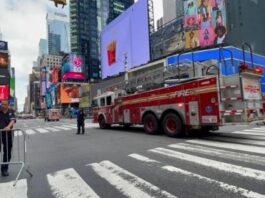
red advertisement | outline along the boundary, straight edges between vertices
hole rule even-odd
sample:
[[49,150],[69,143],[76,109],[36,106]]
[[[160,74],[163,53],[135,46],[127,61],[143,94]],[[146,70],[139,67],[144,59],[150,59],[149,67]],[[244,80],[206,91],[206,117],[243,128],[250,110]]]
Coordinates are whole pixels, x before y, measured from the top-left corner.
[[56,66],[52,71],[52,83],[55,84],[58,82],[58,74],[59,70]]
[[8,100],[9,98],[9,87],[6,85],[0,85],[0,101],[3,100]]

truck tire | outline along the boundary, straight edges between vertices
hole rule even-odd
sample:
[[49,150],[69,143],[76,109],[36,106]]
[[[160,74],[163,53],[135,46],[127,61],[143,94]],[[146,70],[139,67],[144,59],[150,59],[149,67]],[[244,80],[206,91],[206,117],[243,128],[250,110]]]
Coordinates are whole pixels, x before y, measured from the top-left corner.
[[184,131],[182,122],[179,117],[179,116],[174,113],[169,113],[167,114],[166,114],[163,120],[163,128],[165,133],[170,137],[180,137],[184,136]]
[[101,129],[106,129],[110,127],[110,125],[106,123],[106,121],[104,117],[105,116],[100,116],[99,121],[99,125]]
[[143,122],[145,131],[147,134],[151,134],[152,135],[157,133],[159,128],[158,120],[157,119],[153,114],[149,113],[148,114],[144,116]]

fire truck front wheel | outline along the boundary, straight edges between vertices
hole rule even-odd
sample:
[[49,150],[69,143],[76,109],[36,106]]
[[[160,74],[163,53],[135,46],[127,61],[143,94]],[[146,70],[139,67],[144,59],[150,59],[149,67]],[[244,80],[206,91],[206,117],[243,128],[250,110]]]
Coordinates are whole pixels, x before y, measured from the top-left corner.
[[146,133],[149,134],[151,134],[152,135],[157,133],[159,128],[158,121],[157,119],[153,114],[149,113],[145,115],[143,119],[144,128]]
[[163,127],[164,131],[168,136],[173,137],[180,137],[184,135],[183,125],[181,120],[180,120],[179,116],[174,113],[169,113],[164,117],[163,122]]
[[99,125],[101,129],[106,129],[110,127],[110,125],[106,123],[106,121],[104,117],[105,116],[100,116],[98,120],[99,120]]

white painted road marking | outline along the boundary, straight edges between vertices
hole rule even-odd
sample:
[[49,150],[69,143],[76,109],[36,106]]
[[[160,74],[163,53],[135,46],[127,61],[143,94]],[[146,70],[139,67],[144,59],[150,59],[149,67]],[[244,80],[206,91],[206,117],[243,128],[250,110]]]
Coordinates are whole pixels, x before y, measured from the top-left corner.
[[25,133],[29,135],[36,134],[36,132],[34,130],[30,129],[26,130],[25,129]]
[[245,131],[235,131],[231,133],[234,134],[239,134],[246,135],[261,136],[265,136],[265,134],[263,133],[255,132],[249,131],[251,132]]
[[251,178],[262,181],[265,181],[265,171],[258,170],[240,166],[226,163],[219,161],[209,159],[195,156],[193,155],[183,153],[167,149],[161,148],[150,149],[151,152],[156,153],[177,159],[183,160],[201,165],[230,173],[238,174],[238,175]]
[[[222,190],[227,191],[233,193],[239,194],[242,196],[244,196],[250,198],[258,198],[265,197],[265,195],[264,195],[251,191],[232,185],[226,184],[226,183],[211,179],[188,171],[171,166],[163,166],[162,169],[172,172],[178,173],[187,176],[192,177],[192,181],[195,177],[196,178],[202,181],[219,186]],[[236,195],[235,197],[237,197]]]
[[187,151],[195,152],[208,155],[211,156],[215,156],[223,158],[241,161],[249,163],[256,164],[263,166],[265,166],[265,158],[260,156],[241,153],[224,150],[201,146],[188,144],[182,143],[177,143],[179,144],[174,144],[168,145],[169,147],[174,148],[181,149]]
[[254,146],[245,145],[234,143],[230,143],[214,141],[200,140],[189,140],[185,142],[192,143],[193,143],[197,144],[210,146],[224,149],[228,149],[240,151],[248,152],[252,153],[263,154],[265,153],[265,149],[264,147]]
[[34,129],[41,133],[48,133],[49,131],[43,128],[38,128]]
[[160,163],[158,161],[154,160],[151,159],[141,155],[137,154],[129,154],[131,155],[127,155],[130,157],[138,160],[141,161],[149,163]]
[[109,161],[102,161],[104,162],[90,164],[90,165],[97,174],[107,181],[112,185],[124,195],[127,197],[136,198],[140,197],[143,198],[159,197],[160,198],[177,198],[174,196],[167,192],[162,190],[148,182],[125,170],[116,165]]
[[64,130],[70,130],[72,129],[62,126],[55,126],[53,127],[59,129]]
[[14,182],[14,181],[6,183],[0,183],[0,197],[3,198],[27,198],[27,180],[25,179],[21,179],[23,180],[18,180],[18,181],[15,187],[13,186]]
[[155,164],[161,168],[167,171],[184,175],[185,176],[192,177],[191,180],[198,179],[202,181],[202,182],[206,182],[210,184],[206,186],[212,185],[216,185],[224,191],[225,191],[241,195],[242,196],[256,198],[265,197],[265,195],[264,195],[251,191],[232,185],[222,182],[197,174],[181,169],[177,168],[176,167],[167,165],[160,167],[160,164],[164,164],[164,163],[157,161],[141,155],[137,154],[132,154],[128,155],[128,156],[133,158],[137,160],[142,162],[146,162]]
[[60,130],[52,127],[46,127],[44,128],[53,132],[56,132]]
[[90,198],[99,198],[99,197],[91,188],[80,176],[74,169],[70,168],[65,170],[59,171],[52,174],[48,174],[47,176],[48,182],[52,190],[52,194],[57,198],[85,198],[83,197]]

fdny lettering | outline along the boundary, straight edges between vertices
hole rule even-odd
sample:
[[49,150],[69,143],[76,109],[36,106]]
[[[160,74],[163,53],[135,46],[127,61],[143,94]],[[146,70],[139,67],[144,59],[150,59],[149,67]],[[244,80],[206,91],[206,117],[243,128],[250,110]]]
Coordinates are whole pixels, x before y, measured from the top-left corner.
[[193,90],[187,89],[188,90],[184,90],[178,91],[176,93],[176,97],[182,97],[194,95],[194,91]]

